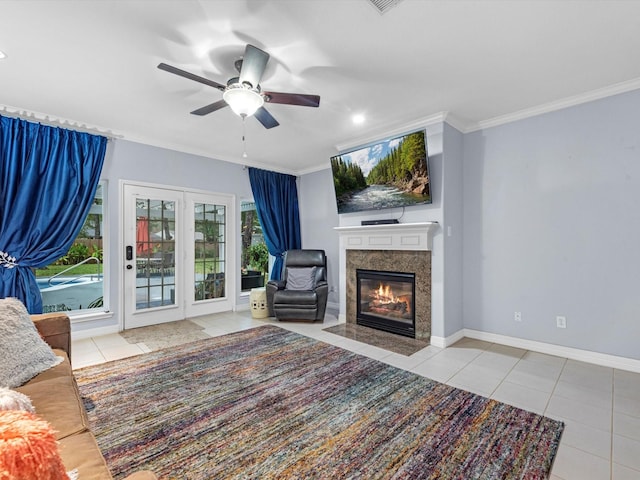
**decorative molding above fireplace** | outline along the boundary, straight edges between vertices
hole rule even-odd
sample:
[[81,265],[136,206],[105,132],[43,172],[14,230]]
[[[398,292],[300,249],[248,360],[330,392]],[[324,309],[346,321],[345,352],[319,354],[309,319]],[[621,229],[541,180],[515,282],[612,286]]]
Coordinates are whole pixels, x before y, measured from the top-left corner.
[[340,236],[340,250],[354,249],[389,250],[431,250],[433,233],[440,225],[436,222],[422,222],[415,223],[357,226],[348,226],[334,227]]

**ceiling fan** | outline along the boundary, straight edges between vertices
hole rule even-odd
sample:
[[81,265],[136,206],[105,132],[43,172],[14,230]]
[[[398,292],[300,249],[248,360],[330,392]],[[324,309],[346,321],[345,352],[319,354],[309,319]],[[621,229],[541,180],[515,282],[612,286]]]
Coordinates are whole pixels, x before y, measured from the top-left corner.
[[320,97],[315,95],[262,91],[260,82],[270,56],[264,51],[247,43],[243,57],[235,62],[235,68],[239,71],[239,76],[230,78],[225,85],[180,69],[164,63],[158,65],[159,69],[211,86],[223,92],[223,99],[195,110],[190,114],[199,115],[207,115],[229,105],[234,112],[243,118],[254,115],[263,126],[268,129],[278,126],[278,121],[263,107],[264,103],[272,103],[313,107],[319,107]]

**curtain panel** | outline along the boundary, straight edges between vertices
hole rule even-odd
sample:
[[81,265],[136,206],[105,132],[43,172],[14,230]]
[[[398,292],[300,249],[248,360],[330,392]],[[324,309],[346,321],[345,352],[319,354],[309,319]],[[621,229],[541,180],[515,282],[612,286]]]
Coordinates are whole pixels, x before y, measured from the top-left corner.
[[42,312],[42,300],[33,271],[49,264],[66,254],[80,230],[91,206],[99,180],[106,150],[107,138],[60,128],[47,126],[23,120],[0,116],[0,298],[15,297],[21,300],[32,314]]
[[249,167],[249,176],[259,221],[262,227],[268,251],[275,259],[270,278],[278,281],[281,277],[283,265],[283,254],[288,250],[301,248],[301,239],[297,188],[295,176]]

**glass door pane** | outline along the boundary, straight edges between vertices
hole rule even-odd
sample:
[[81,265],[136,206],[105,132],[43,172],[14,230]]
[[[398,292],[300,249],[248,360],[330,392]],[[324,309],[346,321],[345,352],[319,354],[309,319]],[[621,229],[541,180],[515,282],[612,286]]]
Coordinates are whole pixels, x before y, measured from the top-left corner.
[[196,202],[194,206],[194,276],[195,287],[193,300],[198,301],[226,297],[226,280],[225,276],[226,266],[225,247],[226,241],[225,234],[226,206],[222,205]]
[[235,271],[237,267],[234,244],[236,238],[234,214],[234,196],[199,192],[191,192],[130,184],[125,184],[123,191],[124,273],[124,326],[128,329],[203,315],[233,310],[239,277]]
[[183,212],[183,193],[174,190],[130,184],[125,184],[123,189],[124,279],[123,297],[124,305],[124,328],[127,329],[184,319],[184,257],[176,254],[184,251]]
[[136,310],[140,310],[175,304],[176,279],[175,274],[175,215],[176,205],[174,201],[158,200],[147,198],[137,198],[136,203],[136,302],[135,306]]
[[235,306],[235,294],[239,277],[236,272],[237,265],[234,244],[237,239],[235,228],[234,211],[235,198],[231,195],[213,194],[202,192],[185,192],[185,229],[188,233],[185,249],[185,309],[187,317],[192,317],[233,310]]

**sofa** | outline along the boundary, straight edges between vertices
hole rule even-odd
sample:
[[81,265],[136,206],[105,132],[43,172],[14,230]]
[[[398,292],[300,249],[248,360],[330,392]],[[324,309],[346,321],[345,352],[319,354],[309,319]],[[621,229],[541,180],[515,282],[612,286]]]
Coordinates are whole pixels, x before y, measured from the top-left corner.
[[[31,316],[36,328],[44,340],[54,351],[56,355],[64,359],[61,363],[37,375],[23,385],[15,388],[15,390],[28,396],[38,416],[49,423],[55,431],[63,464],[69,471],[77,469],[78,480],[92,480],[113,479],[89,427],[88,419],[72,370],[70,361],[71,351],[71,342],[70,321],[67,315],[62,313],[52,313]],[[158,478],[150,471],[141,471],[128,476],[126,480],[153,480]]]

